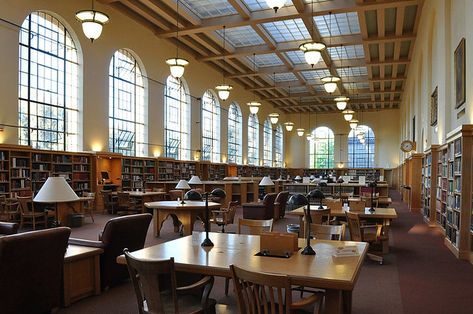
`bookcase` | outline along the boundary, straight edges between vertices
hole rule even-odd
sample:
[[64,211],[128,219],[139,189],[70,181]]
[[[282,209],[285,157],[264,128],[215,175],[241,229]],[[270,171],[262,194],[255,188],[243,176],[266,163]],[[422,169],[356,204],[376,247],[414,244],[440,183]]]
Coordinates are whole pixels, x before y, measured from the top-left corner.
[[10,190],[9,169],[9,151],[7,150],[0,150],[0,194],[5,194]]
[[437,184],[438,180],[437,179],[438,167],[439,145],[433,145],[430,149],[426,151],[422,163],[422,184],[421,195],[423,202],[423,213],[424,221],[431,226],[434,226],[436,222],[436,206]]
[[140,158],[122,157],[122,189],[140,189],[145,188],[145,183],[149,181],[156,181],[156,166],[157,162],[156,159]]

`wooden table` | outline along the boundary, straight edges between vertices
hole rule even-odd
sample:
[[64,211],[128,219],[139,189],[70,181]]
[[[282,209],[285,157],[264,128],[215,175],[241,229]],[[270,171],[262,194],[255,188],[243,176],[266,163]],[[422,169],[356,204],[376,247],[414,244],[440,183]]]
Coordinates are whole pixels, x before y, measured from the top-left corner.
[[99,258],[103,250],[99,248],[72,245],[68,245],[64,259],[63,294],[63,302],[64,306],[69,306],[71,303],[88,296],[93,295],[99,295],[101,291],[100,282],[100,269]]
[[[51,203],[47,204],[53,204],[55,209],[54,214],[56,222],[59,222],[63,226],[69,226],[69,221],[68,216],[73,213],[83,213],[83,203],[94,199],[94,197],[79,197],[79,199],[74,201],[65,202]],[[43,201],[39,203],[44,203]],[[39,202],[34,202],[37,203]]]
[[[188,235],[192,234],[194,224],[197,218],[198,217],[203,218],[205,207],[205,201],[192,201],[186,200],[184,204],[181,204],[181,201],[161,201],[144,203],[145,207],[150,208],[154,210],[153,219],[154,233],[156,237],[160,235],[160,231],[163,223],[170,215],[172,217],[174,226],[174,232],[180,232],[184,235]],[[208,202],[209,210],[220,208],[222,206],[220,203]]]
[[[128,193],[131,198],[139,199],[139,203],[142,204],[142,212],[144,212],[145,206],[144,207],[145,202],[154,201],[155,201],[157,197],[162,197],[166,195],[167,195],[167,193],[163,191],[150,191],[146,192],[140,191],[126,191],[123,193]],[[118,192],[112,192],[113,197],[114,196],[118,195]]]
[[[210,233],[210,237],[215,247],[201,247],[201,243],[205,237],[205,233],[195,231],[192,235],[139,250],[131,253],[135,257],[142,259],[160,259],[174,257],[176,270],[216,276],[231,277],[229,265],[233,264],[252,271],[290,275],[293,285],[326,289],[325,298],[325,313],[349,313],[351,309],[351,293],[354,287],[368,247],[368,243],[345,241],[312,240],[311,244],[316,252],[316,256],[305,256],[296,251],[290,258],[282,258],[255,256],[259,251],[260,236],[219,233]],[[356,245],[360,254],[352,257],[334,258],[332,256],[338,246]],[[118,263],[125,265],[126,261],[123,255],[117,258]],[[305,247],[305,239],[299,239],[299,247]],[[344,299],[346,308],[342,308]]]

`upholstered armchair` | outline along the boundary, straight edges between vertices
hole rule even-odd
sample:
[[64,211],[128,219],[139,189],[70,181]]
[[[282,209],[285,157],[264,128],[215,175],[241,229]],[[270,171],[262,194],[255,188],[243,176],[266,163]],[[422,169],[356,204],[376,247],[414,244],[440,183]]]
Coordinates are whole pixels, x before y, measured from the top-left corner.
[[242,205],[243,209],[243,218],[246,219],[264,219],[264,220],[268,219],[272,219],[274,216],[274,205],[277,194],[275,193],[269,193],[265,195],[265,196],[262,202],[258,202],[246,203]]
[[109,220],[106,224],[102,233],[99,237],[98,241],[71,238],[69,241],[70,244],[101,248],[105,251],[100,255],[100,272],[102,289],[118,283],[129,277],[126,265],[118,265],[115,258],[123,253],[124,248],[128,248],[130,252],[143,248],[145,241],[149,225],[152,218],[152,214],[137,214],[114,218]]
[[280,218],[284,218],[285,214],[285,210],[287,201],[289,197],[289,191],[282,191],[277,194],[277,195],[274,206],[274,219],[277,220]]
[[56,228],[10,235],[0,237],[0,299],[1,313],[5,314],[28,313],[49,313],[60,306],[62,289],[62,272],[67,244],[71,229],[65,227]]
[[0,236],[5,235],[7,235],[16,234],[18,230],[19,226],[17,223],[0,222]]

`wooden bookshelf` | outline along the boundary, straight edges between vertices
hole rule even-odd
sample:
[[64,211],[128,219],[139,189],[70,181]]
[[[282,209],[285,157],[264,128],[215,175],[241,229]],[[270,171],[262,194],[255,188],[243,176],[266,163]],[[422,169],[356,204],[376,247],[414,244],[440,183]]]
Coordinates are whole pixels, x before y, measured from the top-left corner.
[[157,160],[153,158],[126,157],[122,157],[122,189],[141,189],[145,188],[146,182],[156,180]]
[[436,222],[436,204],[437,182],[438,165],[439,147],[438,145],[433,145],[430,149],[426,151],[423,159],[422,182],[422,188],[423,210],[424,221],[431,226],[435,226]]

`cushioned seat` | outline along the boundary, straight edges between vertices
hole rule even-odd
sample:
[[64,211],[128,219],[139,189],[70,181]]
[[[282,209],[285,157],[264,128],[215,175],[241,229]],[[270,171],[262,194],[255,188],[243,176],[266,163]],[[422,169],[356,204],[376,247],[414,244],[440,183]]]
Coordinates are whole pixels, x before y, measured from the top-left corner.
[[265,196],[262,202],[246,203],[242,205],[243,209],[243,219],[254,219],[259,220],[257,219],[263,220],[272,219],[274,216],[274,205],[277,194],[275,193],[269,193],[265,195]]

